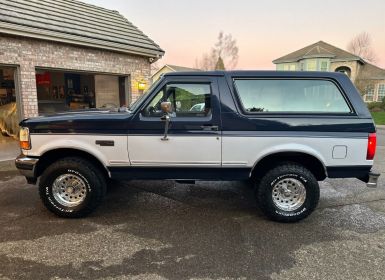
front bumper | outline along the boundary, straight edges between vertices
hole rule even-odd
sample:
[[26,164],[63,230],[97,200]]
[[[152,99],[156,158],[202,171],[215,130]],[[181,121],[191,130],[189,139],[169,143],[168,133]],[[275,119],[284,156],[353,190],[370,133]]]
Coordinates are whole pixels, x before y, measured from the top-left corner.
[[21,154],[16,158],[15,163],[16,167],[22,175],[24,175],[27,179],[34,180],[36,179],[36,167],[39,160],[38,158],[32,158]]

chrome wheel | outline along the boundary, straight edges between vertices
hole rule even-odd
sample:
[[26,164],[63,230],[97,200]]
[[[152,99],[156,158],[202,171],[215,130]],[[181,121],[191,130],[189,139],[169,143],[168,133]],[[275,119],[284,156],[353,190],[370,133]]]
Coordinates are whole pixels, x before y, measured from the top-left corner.
[[304,203],[306,199],[306,189],[302,182],[296,179],[292,178],[287,178],[280,181],[274,185],[272,192],[272,197],[274,205],[279,209],[285,211],[294,211],[299,209]]
[[74,207],[79,205],[85,200],[87,193],[87,189],[85,184],[83,180],[79,176],[72,174],[65,174],[60,176],[53,182],[52,193],[56,201],[63,206],[68,207]]

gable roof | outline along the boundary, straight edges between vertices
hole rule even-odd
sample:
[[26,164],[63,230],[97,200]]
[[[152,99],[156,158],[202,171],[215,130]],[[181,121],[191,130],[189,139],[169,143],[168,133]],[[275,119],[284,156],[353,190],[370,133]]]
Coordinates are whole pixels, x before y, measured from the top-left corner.
[[329,58],[335,61],[359,61],[364,62],[360,57],[322,41],[318,42],[291,53],[277,59],[272,62],[275,64],[284,63],[297,62],[303,59],[310,58]]
[[385,80],[385,69],[380,68],[372,64],[369,63],[365,63],[360,70],[360,79],[373,80]]
[[170,70],[170,72],[192,72],[201,71],[200,69],[192,68],[181,66],[166,64],[162,67],[151,76],[153,77],[155,76],[166,68]]
[[194,71],[200,71],[200,69],[192,68],[181,66],[166,64],[165,66],[169,68],[175,72]]
[[0,0],[0,33],[34,38],[90,47],[146,56],[156,58],[161,57],[165,52],[153,41],[117,11],[110,10],[74,0]]

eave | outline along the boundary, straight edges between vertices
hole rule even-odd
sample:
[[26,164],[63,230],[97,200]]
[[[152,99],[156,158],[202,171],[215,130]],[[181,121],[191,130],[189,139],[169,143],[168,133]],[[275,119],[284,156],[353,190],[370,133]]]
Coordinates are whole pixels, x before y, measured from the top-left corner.
[[156,60],[160,58],[165,54],[163,50],[148,49],[122,44],[110,42],[105,41],[96,39],[89,38],[47,30],[4,22],[0,22],[0,33],[17,36],[50,41],[74,45],[99,49],[128,54],[148,57]]

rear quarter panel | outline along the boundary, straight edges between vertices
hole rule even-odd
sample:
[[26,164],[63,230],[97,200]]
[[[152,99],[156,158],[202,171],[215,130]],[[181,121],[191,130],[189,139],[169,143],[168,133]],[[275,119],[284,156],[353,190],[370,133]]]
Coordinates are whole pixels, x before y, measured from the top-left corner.
[[[228,74],[220,84],[222,107],[223,144],[222,148],[223,166],[243,166],[252,167],[260,160],[268,155],[280,152],[302,152],[318,158],[325,166],[364,166],[373,165],[373,161],[366,160],[368,134],[375,132],[375,126],[368,110],[360,95],[350,80],[346,75],[337,73],[283,72],[234,72]],[[293,78],[297,79],[301,77],[332,80],[339,85],[354,110],[354,114],[342,115],[292,114],[271,114],[265,113],[245,114],[242,109],[233,85],[233,78],[280,78],[288,79]],[[346,147],[346,157],[333,155],[333,150],[339,146]]]

